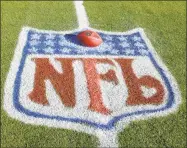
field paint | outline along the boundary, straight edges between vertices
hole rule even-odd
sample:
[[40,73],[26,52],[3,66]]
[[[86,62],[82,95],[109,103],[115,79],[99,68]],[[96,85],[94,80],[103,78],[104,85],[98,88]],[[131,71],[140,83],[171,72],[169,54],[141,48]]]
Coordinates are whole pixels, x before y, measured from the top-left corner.
[[74,1],[74,3],[76,10],[77,17],[79,26],[79,30],[80,29],[88,28],[89,27],[89,23],[85,8],[83,4],[83,1]]
[[[140,32],[141,38],[147,46],[150,54],[153,58],[160,72],[165,76],[161,78],[157,73],[150,69],[153,74],[152,76],[159,80],[162,84],[166,92],[165,97],[165,101],[161,104],[157,106],[151,105],[140,105],[131,107],[127,106],[118,111],[115,111],[111,117],[87,110],[85,112],[85,117],[79,107],[81,103],[78,106],[77,110],[72,111],[64,109],[60,111],[59,108],[64,108],[63,104],[57,107],[55,104],[59,104],[59,100],[54,100],[54,103],[51,98],[56,95],[53,90],[54,89],[49,81],[46,82],[47,91],[53,92],[53,94],[47,93],[49,97],[49,102],[52,102],[51,108],[39,105],[31,101],[27,96],[27,91],[32,91],[33,85],[27,82],[33,82],[34,68],[33,62],[30,61],[29,58],[52,58],[51,63],[53,63],[55,69],[60,72],[64,70],[59,68],[59,63],[54,62],[53,58],[102,58],[108,58],[114,61],[120,58],[130,59],[135,57],[137,61],[133,66],[135,69],[141,67],[137,64],[140,62],[145,66],[149,66],[145,69],[151,67],[148,61],[142,59],[142,55],[136,56],[124,55],[116,54],[112,49],[108,51],[110,53],[103,51],[98,55],[90,55],[88,52],[105,49],[105,44],[100,47],[94,48],[84,48],[84,54],[67,54],[65,48],[64,49],[63,54],[54,54],[54,56],[46,50],[46,53],[37,53],[40,49],[35,50],[32,47],[32,50],[28,57],[26,56],[29,48],[29,33],[34,32],[39,35],[46,34],[52,35],[56,34],[62,36],[66,34],[72,34],[81,30],[65,32],[47,31],[26,27],[21,30],[18,42],[5,85],[4,96],[4,108],[12,118],[22,121],[27,124],[44,125],[51,127],[71,129],[77,131],[84,132],[90,134],[95,135],[99,138],[101,147],[108,147],[112,146],[114,147],[118,145],[117,138],[117,134],[125,128],[131,121],[150,118],[150,117],[167,115],[174,111],[176,111],[178,106],[181,102],[181,96],[176,81],[158,56],[144,32],[141,28],[136,29],[123,33],[113,33],[96,30],[100,33],[104,33],[103,37],[109,38],[104,40],[104,43],[107,42],[108,46],[107,49],[110,49],[111,37],[116,38],[117,35],[122,36],[119,40],[125,40],[126,37],[130,36]],[[171,89],[174,101],[169,108],[165,108],[169,94],[168,88]],[[111,65],[103,67],[100,64],[98,72],[105,73],[108,69],[112,68]],[[140,69],[134,71],[138,77],[150,73]],[[76,75],[75,79],[81,83],[76,83],[76,86],[80,86],[77,84],[85,85],[86,80],[82,79],[79,79],[80,75]],[[81,51],[83,47],[71,43],[71,48],[76,48],[71,51],[72,52],[76,50]],[[119,65],[113,62],[116,67],[112,70],[117,70],[119,73],[115,75],[121,78],[120,74]],[[103,91],[108,88],[110,89],[111,84],[107,83],[107,85],[104,83]],[[68,117],[64,118],[60,117],[57,118],[53,115],[61,115],[63,110],[63,115]],[[79,65],[81,61],[77,61],[73,66]],[[84,106],[87,106],[87,103],[80,99],[79,102],[83,101]],[[20,73],[20,68],[23,67],[23,74]],[[77,116],[77,119],[70,118],[70,116]],[[69,47],[70,43],[65,40],[64,41]],[[75,72],[80,71],[79,66],[77,70],[75,67]],[[166,78],[167,79],[166,83],[161,80]],[[22,78],[22,83],[18,82],[20,78]],[[23,65],[26,61],[27,68]],[[53,110],[54,105],[58,110]],[[80,91],[77,95],[81,95]],[[136,37],[135,40],[140,39]],[[26,60],[24,63],[24,56]],[[88,120],[83,121],[84,118]],[[169,87],[164,84],[170,85]],[[33,112],[39,112],[39,114]],[[126,113],[126,116],[122,113]]]

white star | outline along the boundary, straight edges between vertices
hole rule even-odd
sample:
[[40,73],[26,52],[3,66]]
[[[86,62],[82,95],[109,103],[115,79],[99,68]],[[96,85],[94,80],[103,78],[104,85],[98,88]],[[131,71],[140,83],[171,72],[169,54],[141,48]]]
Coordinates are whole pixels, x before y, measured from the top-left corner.
[[62,48],[59,50],[63,53],[70,53],[71,49],[67,48]]
[[31,47],[33,48],[29,48],[28,51],[31,53],[37,53],[38,49],[39,48]]
[[101,47],[97,49],[99,50],[103,50],[101,51],[105,50],[104,51],[112,49],[112,46],[107,44],[108,43],[104,43],[100,46]]
[[116,54],[118,54],[119,51],[117,50],[113,50],[109,53]]
[[84,53],[86,51],[82,50],[77,50],[77,53]]
[[73,44],[65,40],[62,40],[57,43],[61,46],[67,45],[72,46]]
[[142,43],[138,42],[137,41],[134,45],[140,48],[144,48],[146,46]]
[[31,40],[39,40],[41,36],[42,35],[40,35],[36,33],[31,35]]
[[86,54],[87,52],[87,50],[77,50],[77,53],[80,54]]
[[55,39],[55,35],[51,34],[48,34],[44,37],[46,37],[46,40],[51,40]]
[[141,41],[142,39],[141,38],[137,36],[134,36],[132,37],[133,41],[137,42],[135,41]]
[[59,38],[61,40],[65,40],[65,39],[64,35],[60,35]]
[[110,42],[105,43],[109,46],[114,46],[114,43],[110,41]]
[[104,39],[107,40],[111,41],[113,38],[110,36],[104,36]]
[[35,46],[39,44],[39,41],[35,40],[30,40],[32,41],[29,41],[30,46]]
[[148,53],[148,51],[143,49],[139,50],[139,53],[142,55],[147,55]]
[[131,55],[134,54],[134,50],[125,50],[125,52],[127,55]]
[[103,48],[101,49],[97,49],[97,52],[101,53],[104,52],[108,51],[108,48]]
[[43,50],[47,53],[52,53],[50,54],[54,53],[54,49],[50,47],[48,47]]
[[127,41],[127,37],[121,36],[117,38],[121,41]]
[[50,40],[46,41],[45,40],[45,44],[48,46],[52,46],[53,47],[54,46],[54,42]]
[[98,48],[97,52],[102,53],[107,51],[107,49],[101,49],[103,50],[99,49]]
[[78,48],[77,53],[86,53],[88,50],[88,48]]
[[128,47],[130,47],[129,43],[125,42],[120,43],[121,46],[125,48]]

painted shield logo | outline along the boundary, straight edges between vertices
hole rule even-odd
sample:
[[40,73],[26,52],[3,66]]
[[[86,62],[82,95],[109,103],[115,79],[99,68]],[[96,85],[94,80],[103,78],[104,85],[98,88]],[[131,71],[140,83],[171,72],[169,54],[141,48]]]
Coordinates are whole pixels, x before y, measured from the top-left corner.
[[76,34],[81,30],[66,32],[44,31],[26,27],[22,29],[16,50],[6,82],[5,91],[4,107],[10,116],[23,122],[28,123],[53,127],[65,128],[84,132],[95,135],[99,137],[101,146],[117,146],[116,134],[127,124],[132,120],[143,119],[148,117],[164,115],[176,109],[180,101],[180,94],[176,82],[158,56],[145,35],[143,29],[139,28],[123,33],[113,33],[98,31],[104,42],[99,46],[90,48],[80,45],[76,38]]

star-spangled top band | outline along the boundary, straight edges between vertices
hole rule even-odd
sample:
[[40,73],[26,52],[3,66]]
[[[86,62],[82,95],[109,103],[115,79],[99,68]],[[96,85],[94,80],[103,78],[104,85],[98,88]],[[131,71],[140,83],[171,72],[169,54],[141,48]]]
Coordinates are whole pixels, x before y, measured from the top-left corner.
[[72,55],[114,55],[135,56],[144,56],[148,55],[149,52],[147,47],[139,32],[128,35],[110,35],[102,33],[99,33],[99,34],[103,40],[102,44],[96,47],[86,47],[80,44],[76,37],[76,32],[72,34],[43,33],[30,30],[28,33],[28,35],[26,47],[28,54],[51,54]]

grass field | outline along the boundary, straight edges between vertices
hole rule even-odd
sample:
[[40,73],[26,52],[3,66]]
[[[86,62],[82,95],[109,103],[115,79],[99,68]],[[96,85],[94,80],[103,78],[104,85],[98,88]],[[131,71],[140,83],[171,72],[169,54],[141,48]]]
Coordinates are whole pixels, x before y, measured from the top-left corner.
[[[84,3],[90,23],[93,28],[111,31],[126,31],[138,27],[144,28],[146,33],[156,50],[167,66],[177,81],[182,95],[182,102],[177,113],[173,113],[168,116],[133,122],[119,134],[119,144],[123,147],[176,147],[186,147],[186,70],[186,46],[186,2],[149,2],[145,2],[141,1],[137,2],[114,2],[85,2]],[[69,30],[77,28],[78,26],[74,7],[72,2],[1,2],[1,7],[2,11],[1,30],[2,35],[1,38],[1,86],[1,100],[3,100],[3,90],[5,81],[14,52],[19,33],[23,25],[24,26],[29,26],[41,29],[54,30]],[[14,120],[7,115],[5,111],[1,108],[1,146],[4,147],[97,147],[97,138],[86,134],[63,129],[48,128],[43,126],[26,125],[19,121]]]

